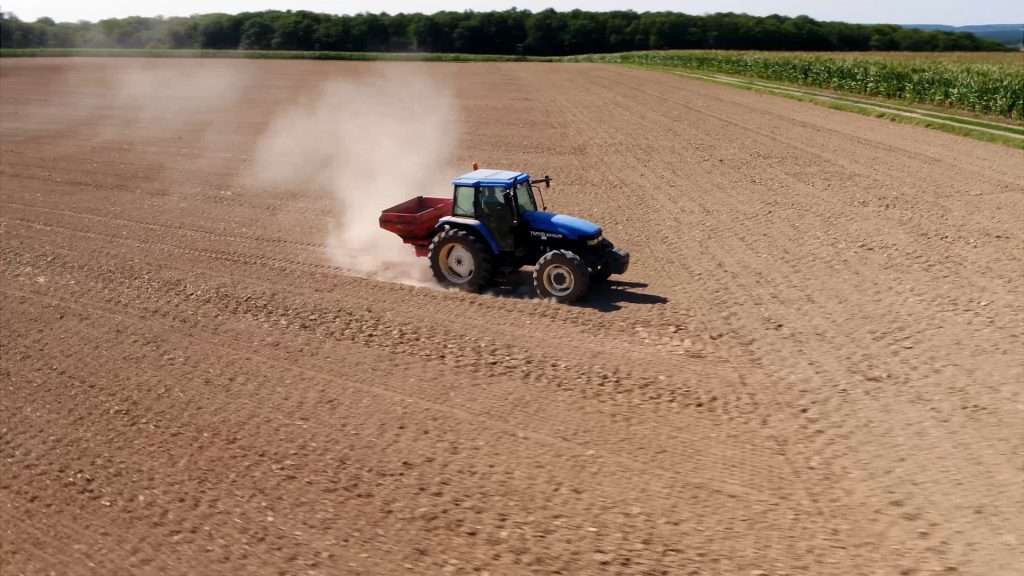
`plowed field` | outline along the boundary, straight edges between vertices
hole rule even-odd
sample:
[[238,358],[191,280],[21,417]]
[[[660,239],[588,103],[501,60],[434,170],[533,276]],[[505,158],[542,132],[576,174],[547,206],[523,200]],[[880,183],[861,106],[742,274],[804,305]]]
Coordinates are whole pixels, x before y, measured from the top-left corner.
[[[440,181],[466,171],[470,163],[552,175],[548,208],[590,219],[633,255],[632,268],[574,307],[532,300],[521,277],[487,295],[472,295],[380,280],[328,255],[337,198],[325,187],[251,181],[253,157],[271,122],[331,81],[360,82],[376,65],[355,63],[185,60],[5,59],[0,62],[0,346],[0,569],[6,574],[712,574],[731,575],[1018,574],[1024,547],[1024,415],[1021,396],[1024,379],[1024,154],[1009,148],[694,80],[604,65],[516,64],[386,64],[453,90],[448,166]],[[446,196],[446,187],[402,193]],[[381,231],[377,243],[399,240]]]

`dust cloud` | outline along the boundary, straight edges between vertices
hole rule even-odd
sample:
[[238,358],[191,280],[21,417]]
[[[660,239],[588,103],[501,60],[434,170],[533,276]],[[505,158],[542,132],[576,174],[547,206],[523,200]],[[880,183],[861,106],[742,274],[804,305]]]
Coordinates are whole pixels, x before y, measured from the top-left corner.
[[[121,146],[151,145],[158,139],[166,150],[169,170],[175,170],[173,164],[181,152],[190,152],[201,161],[229,146],[234,129],[229,112],[237,107],[258,79],[251,70],[226,62],[209,60],[197,61],[187,68],[167,66],[146,59],[118,58],[115,64],[106,59],[79,58],[75,59],[45,59],[39,64],[32,64],[49,72],[44,91],[40,91],[38,100],[19,107],[17,115],[3,114],[3,128],[24,127],[41,136],[53,136],[51,149],[71,154],[84,147],[114,142]],[[4,86],[15,90],[36,76],[23,71],[23,62],[4,62]],[[84,142],[64,135],[69,132],[87,132],[91,138]],[[188,143],[193,150],[179,150],[178,140]]]
[[120,114],[140,124],[145,124],[172,116],[185,125],[207,123],[241,101],[245,94],[251,89],[256,79],[250,71],[228,62],[206,61],[183,72],[177,69],[149,65],[143,61],[128,61],[111,71],[109,103],[119,110]]
[[378,279],[420,285],[433,285],[425,260],[415,257],[412,247],[403,244],[398,237],[379,228],[378,220],[381,210],[418,195],[449,195],[452,150],[458,131],[454,97],[449,88],[418,72],[415,66],[387,63],[372,65],[367,74],[350,79],[326,81],[312,99],[298,102],[271,122],[255,151],[252,175],[265,184],[293,187],[307,186],[328,191],[333,196],[334,214],[326,243],[332,263],[344,269]]
[[[151,130],[153,125],[160,125],[163,137],[168,141],[179,136],[188,144],[187,149],[172,149],[171,155],[181,161],[187,161],[192,169],[213,168],[223,161],[223,153],[235,144],[236,122],[230,112],[245,100],[257,84],[258,78],[251,67],[242,67],[226,61],[205,61],[183,72],[172,68],[153,66],[141,61],[133,61],[117,68],[111,85],[110,104],[120,110],[120,115],[128,121],[128,126],[110,126],[114,133],[106,135],[114,139],[123,139],[126,133],[141,137]],[[170,166],[166,177],[174,183],[177,167]],[[174,119],[173,129],[167,129],[169,117]]]

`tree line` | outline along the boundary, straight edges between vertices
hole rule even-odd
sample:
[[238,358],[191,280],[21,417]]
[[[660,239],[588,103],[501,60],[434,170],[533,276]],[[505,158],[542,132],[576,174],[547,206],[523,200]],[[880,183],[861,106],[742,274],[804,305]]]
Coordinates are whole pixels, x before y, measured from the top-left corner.
[[382,14],[335,15],[302,11],[261,11],[233,15],[216,13],[178,17],[134,17],[105,19],[97,22],[58,22],[46,17],[25,23],[9,12],[0,18],[0,48],[138,48],[387,52],[414,52],[556,56],[579,54],[674,49],[779,50],[802,51],[955,51],[1006,50],[1006,46],[963,32],[925,31],[892,25],[867,25],[818,21],[806,16],[790,17],[776,15],[760,17],[734,13],[720,13],[698,16],[674,12],[582,11],[559,12],[552,9],[536,12],[514,9],[494,12],[444,11],[431,14]]

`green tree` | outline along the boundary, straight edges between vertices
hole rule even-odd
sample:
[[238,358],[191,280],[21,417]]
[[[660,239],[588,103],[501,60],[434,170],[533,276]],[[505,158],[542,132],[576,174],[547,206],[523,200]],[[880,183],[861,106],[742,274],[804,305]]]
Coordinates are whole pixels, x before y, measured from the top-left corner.
[[241,30],[241,20],[226,14],[207,14],[199,17],[198,31],[199,47],[206,49],[238,49],[240,44]]
[[316,48],[314,41],[319,25],[319,18],[315,13],[304,11],[286,13],[277,20],[274,26],[275,30],[272,42],[273,49],[286,50],[310,50]]
[[320,50],[339,51],[352,51],[351,41],[352,35],[350,29],[350,20],[337,18],[323,20],[318,27],[314,37],[314,43]]
[[527,53],[545,55],[559,55],[564,54],[561,39],[565,29],[565,24],[563,15],[550,8],[533,15],[526,23],[527,36],[525,46]]
[[274,26],[267,19],[261,18],[254,18],[245,22],[241,30],[241,37],[239,47],[242,50],[267,50],[271,48],[275,33]]
[[805,16],[793,18],[776,15],[761,17],[732,13],[693,16],[675,12],[583,11],[558,12],[550,8],[537,13],[513,9],[495,12],[445,11],[429,14],[363,14],[341,16],[302,11],[266,11],[237,14],[208,14],[179,18],[112,18],[98,22],[58,23],[47,17],[28,24],[7,13],[0,20],[0,47],[123,47],[164,46],[176,48],[384,51],[411,51],[516,54],[522,46],[526,54],[547,55],[635,51],[651,49],[866,50],[978,50],[1007,49],[994,41],[983,41],[973,34],[915,30],[889,25],[860,25],[837,22],[820,22]]

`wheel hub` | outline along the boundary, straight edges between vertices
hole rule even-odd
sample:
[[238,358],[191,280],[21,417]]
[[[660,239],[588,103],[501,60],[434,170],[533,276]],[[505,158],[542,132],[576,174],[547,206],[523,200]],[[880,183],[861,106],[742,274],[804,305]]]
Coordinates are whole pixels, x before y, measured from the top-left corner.
[[550,266],[544,271],[543,278],[544,285],[548,292],[555,296],[560,297],[568,295],[573,289],[575,285],[575,278],[572,272],[566,266],[559,264],[555,264]]
[[443,273],[447,279],[454,283],[465,283],[472,277],[474,270],[474,261],[472,253],[463,246],[459,244],[453,244],[446,247],[442,253],[440,258],[441,268]]

